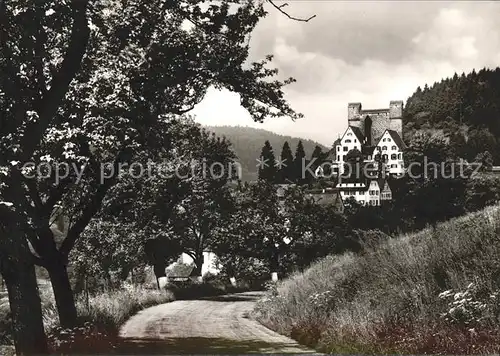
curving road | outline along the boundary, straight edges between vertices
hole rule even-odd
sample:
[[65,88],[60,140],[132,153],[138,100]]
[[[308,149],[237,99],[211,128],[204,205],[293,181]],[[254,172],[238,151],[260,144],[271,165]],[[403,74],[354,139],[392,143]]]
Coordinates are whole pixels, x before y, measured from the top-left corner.
[[200,300],[178,301],[160,305],[143,310],[126,322],[120,330],[120,336],[123,342],[119,351],[131,354],[228,354],[271,353],[315,353],[299,345],[293,340],[269,330],[255,321],[248,319],[247,315],[252,309],[257,299],[264,295],[259,292],[247,292]]

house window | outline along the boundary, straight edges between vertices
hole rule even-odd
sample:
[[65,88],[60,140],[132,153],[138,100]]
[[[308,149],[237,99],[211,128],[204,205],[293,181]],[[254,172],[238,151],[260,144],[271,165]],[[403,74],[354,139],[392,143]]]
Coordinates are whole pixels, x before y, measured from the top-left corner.
[[384,151],[388,150],[387,149],[387,146],[383,146],[382,149]]
[[352,136],[352,133],[350,132],[346,134],[348,135],[346,136]]
[[385,142],[386,142],[386,139],[384,137],[382,141]]
[[396,168],[399,166],[397,164],[393,164],[392,163],[391,168]]
[[344,152],[347,152],[348,151],[348,147],[346,146],[344,146],[343,149]]
[[400,159],[401,161],[402,157],[402,153],[399,153],[398,155],[398,159]]
[[340,146],[337,146],[337,151],[340,151]]
[[396,160],[397,159],[397,155],[396,154],[392,154],[391,156],[391,160]]
[[340,161],[340,155],[337,156],[337,161]]
[[392,150],[397,150],[397,146],[392,146]]
[[350,139],[346,139],[345,142],[346,143],[351,143],[351,140]]

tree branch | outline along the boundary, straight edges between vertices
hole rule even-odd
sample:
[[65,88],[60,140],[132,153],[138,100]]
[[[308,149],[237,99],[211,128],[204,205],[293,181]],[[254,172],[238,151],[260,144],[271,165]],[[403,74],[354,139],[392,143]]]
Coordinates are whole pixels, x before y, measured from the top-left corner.
[[304,22],[308,22],[317,16],[315,15],[313,15],[308,18],[299,18],[292,16],[282,9],[287,6],[288,6],[288,3],[285,3],[281,5],[276,5],[274,1],[275,0],[266,0],[281,13],[290,19],[295,21]]
[[68,90],[70,84],[77,74],[80,69],[81,63],[86,51],[87,44],[90,37],[90,30],[88,25],[86,13],[89,0],[72,0],[73,19],[73,23],[69,45],[60,68],[59,72],[55,74],[50,84],[51,88],[41,100],[42,105],[38,111],[39,119],[27,128],[22,144],[23,150],[21,160],[25,161],[30,158],[37,146],[43,133],[49,124],[51,119],[56,115],[58,109]]
[[[98,212],[102,205],[102,203],[108,191],[117,181],[119,164],[123,161],[126,154],[124,149],[117,156],[113,164],[116,174],[111,177],[106,179],[98,188],[94,195],[92,197],[89,204],[84,208],[82,213],[74,225],[70,227],[67,236],[61,246],[60,251],[63,256],[67,257],[74,246],[81,233],[82,233],[94,215]],[[97,179],[102,179],[98,175]],[[99,170],[95,173],[99,174]]]
[[49,196],[45,201],[44,205],[44,209],[47,213],[51,217],[56,203],[61,200],[66,188],[69,184],[71,181],[71,179],[67,178],[63,180],[55,187],[50,191]]
[[42,213],[44,207],[40,197],[38,193],[36,185],[34,181],[34,180],[28,178],[24,178],[24,182],[26,186],[28,189],[28,193],[34,204],[39,213]]

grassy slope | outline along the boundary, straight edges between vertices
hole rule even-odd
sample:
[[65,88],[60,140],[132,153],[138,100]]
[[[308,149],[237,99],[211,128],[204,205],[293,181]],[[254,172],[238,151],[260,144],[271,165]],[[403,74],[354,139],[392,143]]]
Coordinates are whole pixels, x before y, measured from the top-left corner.
[[[498,352],[499,322],[500,305],[498,295],[500,283],[500,207],[490,207],[483,211],[449,221],[438,226],[435,231],[428,229],[415,234],[402,236],[381,243],[377,246],[367,247],[362,255],[347,254],[340,256],[331,256],[313,265],[304,273],[295,275],[278,285],[274,296],[260,303],[256,309],[257,316],[262,323],[273,329],[326,352],[360,353],[380,353],[393,352],[416,353],[461,353]],[[451,290],[449,298],[438,297],[445,290]]]

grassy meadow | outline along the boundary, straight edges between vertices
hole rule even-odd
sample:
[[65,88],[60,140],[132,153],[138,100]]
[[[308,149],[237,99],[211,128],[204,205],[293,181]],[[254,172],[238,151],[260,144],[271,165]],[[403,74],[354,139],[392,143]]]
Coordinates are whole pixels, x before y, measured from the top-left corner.
[[270,328],[324,352],[333,353],[440,353],[444,354],[499,353],[500,331],[500,207],[495,206],[415,233],[391,238],[367,244],[361,253],[331,256],[317,262],[303,273],[298,273],[277,284],[268,297],[256,305],[255,314],[259,321]]

